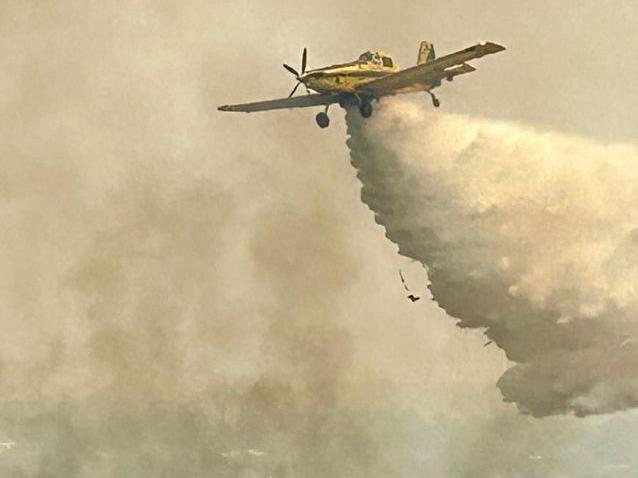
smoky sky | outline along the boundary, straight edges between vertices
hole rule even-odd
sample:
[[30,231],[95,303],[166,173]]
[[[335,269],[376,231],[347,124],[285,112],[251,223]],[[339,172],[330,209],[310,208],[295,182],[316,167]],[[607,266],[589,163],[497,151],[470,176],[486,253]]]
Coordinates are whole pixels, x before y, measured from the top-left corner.
[[246,1],[20,2],[9,0],[0,8],[0,206],[2,210],[0,316],[4,339],[0,354],[0,467],[7,476],[396,476],[623,476],[636,461],[631,439],[636,426],[633,413],[590,418],[554,417],[540,420],[520,415],[515,406],[504,402],[496,382],[511,364],[497,347],[486,346],[482,331],[458,328],[434,301],[407,302],[397,272],[403,267],[414,289],[426,295],[426,276],[399,254],[360,197],[360,186],[349,160],[343,111],[331,109],[332,126],[324,132],[315,127],[311,111],[287,111],[261,115],[224,115],[216,105],[286,96],[294,83],[280,63],[298,66],[303,47],[309,47],[309,67],[349,60],[370,47],[386,50],[404,67],[415,62],[419,41],[429,39],[440,54],[486,39],[508,46],[502,57],[482,60],[476,73],[446,86],[440,95],[445,110],[475,117],[503,119],[604,141],[633,141],[635,69],[630,60],[635,44],[634,7],[581,3],[518,5],[507,2],[328,2],[321,4]]

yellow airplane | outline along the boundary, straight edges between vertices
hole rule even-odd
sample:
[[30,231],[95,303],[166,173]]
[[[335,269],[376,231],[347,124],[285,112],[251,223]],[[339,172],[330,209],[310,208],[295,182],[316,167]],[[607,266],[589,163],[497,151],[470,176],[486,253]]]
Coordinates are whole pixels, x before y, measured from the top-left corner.
[[[343,107],[350,104],[357,105],[363,118],[371,117],[373,110],[372,102],[384,96],[416,92],[425,92],[429,94],[435,107],[440,107],[440,101],[431,91],[440,86],[443,79],[451,81],[457,76],[476,70],[465,62],[504,50],[503,46],[489,42],[484,42],[436,59],[433,45],[425,40],[420,45],[416,66],[401,70],[389,56],[380,51],[366,51],[356,61],[306,71],[307,59],[307,51],[304,47],[300,73],[285,63],[283,67],[295,76],[297,83],[287,98],[243,104],[219,106],[219,111],[252,112],[280,109],[325,106],[324,110],[316,115],[316,123],[322,128],[328,127],[329,119],[327,112],[330,105],[336,103]],[[305,86],[308,94],[304,96],[292,97],[301,83]]]

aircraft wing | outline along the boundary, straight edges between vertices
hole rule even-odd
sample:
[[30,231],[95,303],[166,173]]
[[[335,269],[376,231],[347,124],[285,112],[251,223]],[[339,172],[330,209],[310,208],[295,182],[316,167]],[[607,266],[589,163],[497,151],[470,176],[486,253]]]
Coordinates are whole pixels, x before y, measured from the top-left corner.
[[226,105],[218,107],[218,110],[223,111],[243,112],[247,113],[280,109],[301,108],[322,105],[328,105],[339,101],[339,96],[336,94],[309,94],[304,96],[300,96],[250,103],[234,105]]
[[503,46],[489,42],[484,42],[460,51],[444,56],[432,61],[409,68],[400,71],[366,83],[361,86],[358,91],[378,97],[393,94],[399,90],[420,84],[435,83],[443,78],[473,71],[475,70],[464,62],[490,54],[496,53],[505,49]]

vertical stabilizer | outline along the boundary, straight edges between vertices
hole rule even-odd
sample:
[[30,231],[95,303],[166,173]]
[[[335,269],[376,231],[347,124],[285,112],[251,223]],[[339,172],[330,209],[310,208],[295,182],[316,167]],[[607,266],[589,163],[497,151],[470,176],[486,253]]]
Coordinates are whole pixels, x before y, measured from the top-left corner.
[[435,53],[433,44],[432,44],[427,41],[422,41],[420,45],[417,61],[417,65],[418,64],[426,63],[435,60]]

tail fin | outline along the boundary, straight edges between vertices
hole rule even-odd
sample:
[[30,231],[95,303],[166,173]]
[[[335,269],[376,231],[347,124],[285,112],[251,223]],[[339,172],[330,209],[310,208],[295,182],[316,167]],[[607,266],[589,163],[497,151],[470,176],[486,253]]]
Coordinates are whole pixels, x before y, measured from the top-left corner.
[[426,41],[422,41],[420,45],[417,61],[417,65],[418,64],[426,63],[435,60],[435,53],[433,44]]

